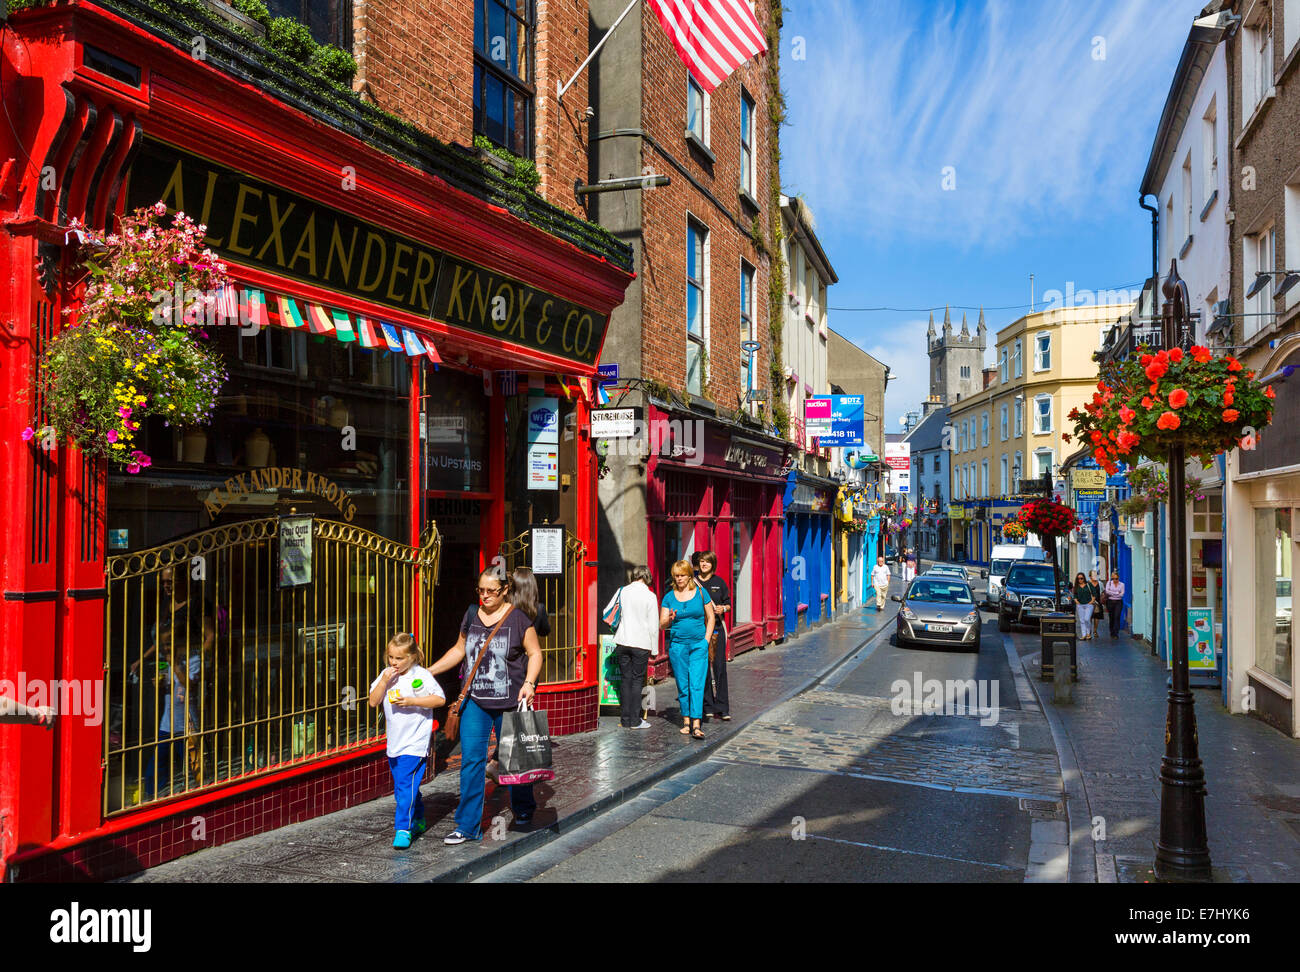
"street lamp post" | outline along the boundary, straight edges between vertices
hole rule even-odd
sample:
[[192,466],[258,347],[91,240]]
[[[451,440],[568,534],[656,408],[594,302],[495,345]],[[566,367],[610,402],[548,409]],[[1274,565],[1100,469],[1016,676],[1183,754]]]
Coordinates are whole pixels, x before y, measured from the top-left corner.
[[[1202,882],[1212,880],[1204,807],[1205,777],[1199,754],[1193,695],[1190,690],[1189,663],[1186,639],[1187,623],[1185,461],[1185,446],[1171,446],[1168,457],[1171,631],[1169,647],[1172,668],[1165,733],[1166,750],[1161,765],[1161,801],[1160,832],[1155,859],[1155,874],[1161,881]],[[1181,334],[1190,324],[1187,284],[1179,278],[1175,261],[1161,290],[1166,299],[1162,317],[1163,343],[1167,351],[1179,346]]]

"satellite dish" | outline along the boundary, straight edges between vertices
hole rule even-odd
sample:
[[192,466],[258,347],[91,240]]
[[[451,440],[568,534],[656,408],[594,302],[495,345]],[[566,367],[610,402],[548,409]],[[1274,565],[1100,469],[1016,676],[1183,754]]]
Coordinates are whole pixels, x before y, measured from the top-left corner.
[[899,425],[906,428],[907,422],[907,417],[905,414],[904,416],[900,416],[899,421]]

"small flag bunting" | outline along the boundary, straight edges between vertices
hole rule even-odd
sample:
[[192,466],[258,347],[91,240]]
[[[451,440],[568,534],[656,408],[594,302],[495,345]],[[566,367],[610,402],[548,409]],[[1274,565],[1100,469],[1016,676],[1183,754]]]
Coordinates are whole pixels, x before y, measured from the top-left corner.
[[406,353],[411,356],[419,356],[425,354],[425,348],[417,334],[413,331],[407,328],[402,328],[402,334]]
[[427,356],[434,365],[440,364],[442,360],[435,347],[434,343],[427,335],[423,340]]
[[316,304],[308,304],[307,322],[313,334],[327,334],[334,331],[334,323],[323,307]]
[[280,295],[276,296],[281,326],[288,328],[296,328],[304,326],[304,320],[295,302],[290,298]]
[[403,342],[397,327],[389,323],[381,322],[380,324],[384,337],[386,343],[390,351],[401,352],[404,350]]
[[356,322],[356,330],[360,346],[364,348],[374,348],[378,346],[379,340],[373,324],[365,317],[358,315]]
[[607,406],[610,402],[610,396],[603,386],[598,384],[595,389],[597,404],[602,407]]
[[269,327],[269,317],[267,311],[265,294],[261,290],[249,289],[244,292],[248,310],[248,322],[261,327]]
[[350,318],[346,313],[332,308],[330,313],[336,335],[341,342],[355,342],[357,338],[352,326]]

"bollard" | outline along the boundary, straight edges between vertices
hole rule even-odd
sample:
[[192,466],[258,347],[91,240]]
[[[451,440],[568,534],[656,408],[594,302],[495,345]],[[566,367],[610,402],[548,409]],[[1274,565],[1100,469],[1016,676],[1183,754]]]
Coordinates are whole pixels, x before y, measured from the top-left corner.
[[1053,697],[1055,702],[1059,704],[1072,704],[1071,653],[1071,645],[1063,641],[1057,641],[1053,643],[1054,662],[1053,669],[1054,691]]

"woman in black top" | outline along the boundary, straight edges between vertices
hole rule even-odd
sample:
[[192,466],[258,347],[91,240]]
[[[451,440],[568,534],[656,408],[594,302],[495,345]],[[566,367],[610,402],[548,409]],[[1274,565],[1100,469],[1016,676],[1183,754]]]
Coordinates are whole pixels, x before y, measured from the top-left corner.
[[716,573],[717,555],[710,551],[699,553],[698,583],[706,589],[712,601],[714,613],[718,621],[714,628],[716,640],[710,665],[710,677],[704,682],[703,713],[706,718],[711,715],[730,722],[726,656],[726,646],[727,632],[725,620],[731,609],[730,595],[727,586]]

